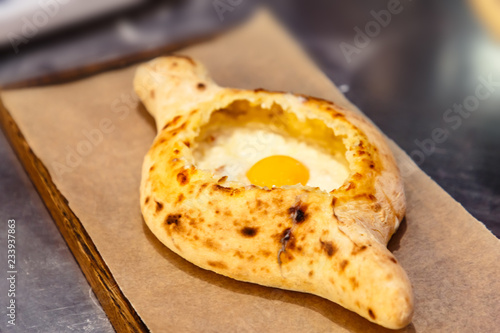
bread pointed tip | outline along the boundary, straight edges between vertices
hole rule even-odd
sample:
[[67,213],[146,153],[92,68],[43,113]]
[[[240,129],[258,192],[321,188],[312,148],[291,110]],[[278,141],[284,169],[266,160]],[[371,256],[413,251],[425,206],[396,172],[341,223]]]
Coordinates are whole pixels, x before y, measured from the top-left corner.
[[396,330],[404,328],[411,323],[414,312],[414,302],[411,284],[405,272],[400,268],[401,274],[399,279],[394,281],[397,285],[397,287],[393,288],[391,293],[387,294],[385,298],[380,297],[379,299],[386,304],[380,304],[380,310],[375,313],[373,309],[370,313],[370,310],[367,318],[376,323],[387,328]]
[[174,117],[193,108],[194,105],[213,98],[213,94],[220,88],[212,81],[203,65],[187,56],[179,55],[171,55],[173,56],[159,57],[138,66],[133,83],[135,91],[151,115],[154,117],[159,128]]

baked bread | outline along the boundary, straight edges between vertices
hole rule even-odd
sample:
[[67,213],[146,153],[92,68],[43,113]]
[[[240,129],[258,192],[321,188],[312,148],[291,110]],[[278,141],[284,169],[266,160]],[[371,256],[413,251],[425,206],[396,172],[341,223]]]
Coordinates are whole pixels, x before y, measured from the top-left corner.
[[[134,81],[135,91],[156,121],[158,133],[144,160],[140,192],[141,207],[145,222],[158,239],[171,250],[198,266],[238,280],[279,288],[315,294],[335,302],[373,322],[392,329],[402,328],[411,321],[413,310],[413,296],[408,276],[386,246],[405,214],[405,197],[397,165],[383,137],[375,127],[361,116],[327,101],[305,96],[276,92],[222,88],[213,82],[202,65],[187,56],[160,57],[138,67]],[[341,165],[345,168],[345,178],[333,188],[322,188],[321,177],[318,185],[302,184],[268,187],[251,184],[240,170],[235,173],[227,168],[230,159],[225,152],[240,133],[260,133],[267,128],[274,135],[280,135],[293,152],[307,151],[306,146],[319,150],[309,160],[326,153],[337,159],[339,170],[326,170],[333,174],[342,174]],[[279,145],[262,142],[260,150],[279,149]],[[213,148],[221,139],[227,146]],[[249,147],[235,147],[237,153]],[[217,162],[225,164],[214,169]],[[315,163],[320,167],[325,163]]]

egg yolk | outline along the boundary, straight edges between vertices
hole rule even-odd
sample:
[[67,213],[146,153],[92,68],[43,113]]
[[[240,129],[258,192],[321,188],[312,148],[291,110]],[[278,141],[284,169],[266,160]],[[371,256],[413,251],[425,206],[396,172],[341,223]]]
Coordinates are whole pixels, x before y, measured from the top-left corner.
[[252,166],[247,173],[247,177],[252,184],[259,186],[271,188],[273,185],[277,187],[285,185],[294,185],[299,184],[306,185],[309,179],[309,170],[300,162],[292,157],[281,155],[273,155],[265,158],[259,161]]

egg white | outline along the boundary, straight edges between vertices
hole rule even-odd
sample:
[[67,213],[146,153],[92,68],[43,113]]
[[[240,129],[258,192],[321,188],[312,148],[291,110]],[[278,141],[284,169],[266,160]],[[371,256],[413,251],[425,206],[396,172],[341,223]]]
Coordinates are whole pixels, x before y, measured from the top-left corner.
[[330,191],[341,186],[348,176],[349,171],[345,164],[336,157],[317,147],[293,137],[283,135],[261,128],[235,127],[222,127],[198,143],[194,149],[193,154],[198,168],[211,171],[217,177],[227,176],[229,181],[236,181],[247,185],[251,183],[245,175],[253,165],[264,158],[275,155],[284,155],[292,157],[304,164],[309,170],[310,176],[307,186],[316,187],[326,191]]

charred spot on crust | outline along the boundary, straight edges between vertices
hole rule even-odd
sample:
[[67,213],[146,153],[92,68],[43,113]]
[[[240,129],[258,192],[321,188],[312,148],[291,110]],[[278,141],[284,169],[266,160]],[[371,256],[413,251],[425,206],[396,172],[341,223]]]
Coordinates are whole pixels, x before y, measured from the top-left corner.
[[155,148],[163,144],[166,140],[165,138],[162,138],[160,139],[156,142],[154,143],[153,147],[155,147]]
[[209,185],[208,183],[205,183],[201,184],[199,188],[198,195]]
[[374,320],[376,319],[376,316],[374,312],[371,308],[368,308],[368,313],[370,317]]
[[[332,117],[336,118],[339,117],[345,117],[345,115],[337,110],[337,109],[342,110],[343,108],[330,102],[328,104],[330,105],[326,107],[326,110],[330,112]],[[333,107],[331,106],[335,106],[335,110]]]
[[359,283],[355,277],[351,277],[349,280],[350,283],[353,290],[357,289],[359,287]]
[[357,180],[360,180],[362,177],[363,176],[359,173],[356,173],[351,177]]
[[180,194],[179,195],[176,202],[179,203],[181,203],[185,198],[185,197],[182,193]]
[[308,276],[311,277],[314,275],[314,271],[312,269],[310,272],[309,270]]
[[155,169],[155,165],[152,165],[149,169],[150,172],[154,170]]
[[332,201],[331,204],[334,208],[335,206],[337,201],[337,197],[333,196],[335,197],[332,197]]
[[188,217],[189,221],[189,225],[193,227],[197,226],[198,221],[194,218]]
[[157,213],[161,211],[163,208],[163,204],[155,200],[156,206],[156,211]]
[[369,200],[367,201],[375,202],[373,206],[375,211],[380,211],[381,207],[379,203],[378,204],[377,199],[373,194],[369,194],[363,193],[362,194],[358,194],[354,196],[353,195],[353,199],[358,200]]
[[183,122],[185,123],[181,123],[183,124],[181,125],[176,129],[181,130],[182,130],[186,129],[187,125],[187,122]]
[[391,257],[389,258],[393,263],[397,263],[397,260],[395,258]]
[[370,163],[369,167],[372,169],[376,166],[372,163]]
[[189,181],[189,176],[187,170],[183,170],[177,174],[177,181],[178,181],[180,185],[186,185]]
[[175,126],[177,123],[181,118],[181,116],[179,115],[177,116],[176,116],[170,121],[166,124],[165,125],[162,129],[164,130],[168,128],[168,127]]
[[241,233],[244,237],[248,237],[250,238],[256,236],[258,232],[258,228],[252,227],[243,227],[245,228],[241,229]]
[[228,193],[230,196],[234,196],[233,195],[241,192],[241,190],[236,188],[225,187],[218,184],[215,184],[213,187],[213,189]]
[[355,245],[351,253],[353,254],[351,255],[355,255],[360,253],[366,250],[368,246],[364,245],[361,246]]
[[204,243],[204,245],[208,248],[215,249],[217,248],[216,244],[211,240],[213,239],[206,239]]
[[272,254],[270,251],[266,250],[261,250],[260,253],[262,253],[263,256],[268,257]]
[[343,260],[340,264],[340,268],[341,272],[343,272],[348,264],[349,264],[349,261],[347,260]]
[[289,207],[288,212],[291,216],[294,222],[299,224],[303,222],[307,219],[308,215],[305,212],[307,208],[307,206],[306,205],[299,202],[295,206]]
[[166,219],[166,223],[169,225],[173,224],[178,225],[180,221],[181,215],[182,214],[169,214]]
[[175,243],[174,242],[174,246],[178,249],[179,252],[183,252],[179,245]]
[[280,242],[283,244],[289,241],[291,236],[291,228],[287,228],[282,232]]
[[201,90],[202,91],[206,89],[206,85],[205,84],[200,82],[200,83],[197,84],[197,89]]
[[220,261],[207,261],[208,265],[215,268],[226,269],[227,269],[227,265],[224,263]]
[[306,214],[302,211],[304,210],[298,209],[296,212],[295,221],[298,223],[300,223],[304,221],[306,217]]
[[218,182],[219,184],[225,182],[227,180],[228,176],[224,176],[222,177],[218,180]]
[[184,145],[189,148],[191,146],[190,142],[186,141],[185,140]]
[[281,233],[280,242],[282,246],[278,252],[278,263],[280,266],[282,262],[281,259],[281,254],[286,252],[286,248],[288,243],[292,236],[291,229],[292,228],[287,228]]
[[320,240],[321,246],[322,249],[326,252],[329,257],[331,257],[336,253],[338,249],[337,248],[333,243],[329,241],[325,241],[325,242]]
[[336,106],[333,102],[317,97],[308,96],[303,94],[298,94],[298,96],[300,96],[304,98],[308,101],[310,101],[323,104],[323,103],[329,105],[329,107],[334,106],[339,108],[341,107]]
[[346,191],[353,189],[356,187],[354,183],[353,182],[349,182],[346,188]]
[[149,204],[148,203],[150,199],[149,195],[148,197],[145,198],[145,204]]
[[290,233],[290,237],[287,244],[286,245],[286,249],[295,250],[296,248],[296,239],[292,233]]

